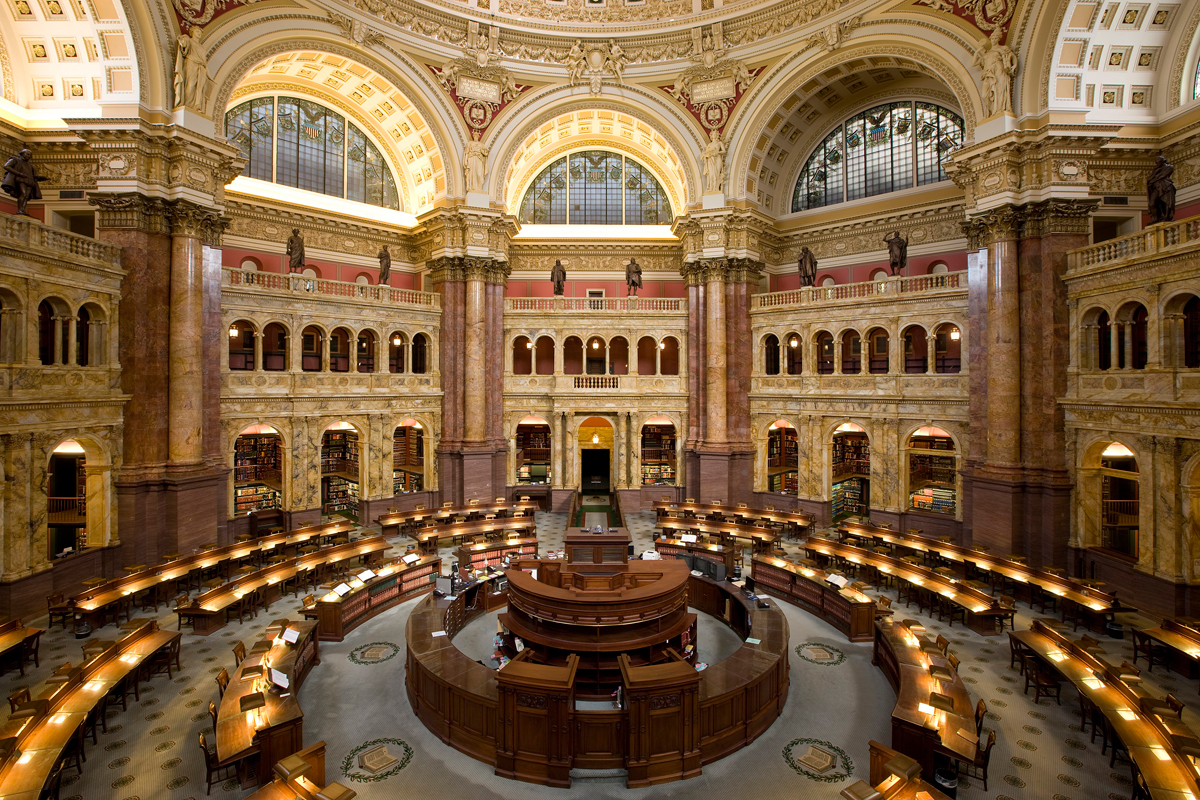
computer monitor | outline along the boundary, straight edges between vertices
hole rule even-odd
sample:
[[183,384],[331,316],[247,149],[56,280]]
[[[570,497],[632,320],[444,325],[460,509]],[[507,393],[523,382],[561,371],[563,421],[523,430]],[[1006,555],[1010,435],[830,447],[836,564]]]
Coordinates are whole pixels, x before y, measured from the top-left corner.
[[753,578],[747,577],[744,582],[744,587],[746,591],[752,594],[755,592],[755,583]]
[[716,581],[724,581],[727,573],[726,565],[722,562],[709,562],[709,569],[708,571],[709,577]]

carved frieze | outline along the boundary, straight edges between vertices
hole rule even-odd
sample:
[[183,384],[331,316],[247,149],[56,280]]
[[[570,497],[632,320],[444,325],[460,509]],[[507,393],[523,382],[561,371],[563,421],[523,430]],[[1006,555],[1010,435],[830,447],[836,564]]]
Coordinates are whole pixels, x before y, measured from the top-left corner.
[[1018,0],[916,0],[917,5],[928,7],[937,12],[956,16],[970,23],[998,44],[1004,44],[1007,38],[1010,25],[1018,4]]
[[722,133],[735,107],[763,67],[749,69],[743,61],[725,56],[726,47],[719,37],[705,37],[694,43],[692,59],[695,63],[679,75],[673,84],[659,87],[684,106],[707,130]]
[[441,86],[448,92],[476,139],[481,138],[497,114],[531,86],[517,84],[512,73],[499,63],[500,53],[494,48],[494,37],[475,36],[477,46],[465,48],[463,55],[449,60],[439,68],[427,64]]

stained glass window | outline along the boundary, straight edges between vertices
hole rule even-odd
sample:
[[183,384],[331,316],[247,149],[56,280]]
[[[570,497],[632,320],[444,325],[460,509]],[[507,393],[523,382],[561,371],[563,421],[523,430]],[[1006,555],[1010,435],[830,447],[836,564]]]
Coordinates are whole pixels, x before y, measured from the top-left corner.
[[830,133],[814,151],[801,171],[793,194],[792,211],[800,211],[878,195],[945,180],[943,158],[962,144],[963,120],[954,113],[934,104],[907,101],[880,105],[854,116]]
[[393,175],[379,149],[360,129],[335,112],[309,100],[286,97],[269,97],[243,102],[226,113],[226,134],[240,149],[249,162],[243,173],[250,177],[373,205],[396,209],[400,208],[399,195]]
[[521,204],[519,218],[522,223],[551,224],[622,224],[639,225],[668,224],[673,218],[670,202],[660,183],[646,167],[620,154],[606,151],[591,150],[571,154],[555,161],[542,170],[527,189]]

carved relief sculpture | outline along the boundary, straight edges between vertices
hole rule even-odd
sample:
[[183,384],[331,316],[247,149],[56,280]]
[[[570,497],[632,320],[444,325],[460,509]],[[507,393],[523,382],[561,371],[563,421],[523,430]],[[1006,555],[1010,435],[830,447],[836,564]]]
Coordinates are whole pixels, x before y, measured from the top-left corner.
[[378,253],[379,265],[380,263],[379,285],[387,285],[389,280],[391,265],[391,256],[388,250],[388,245],[384,244],[382,250]]
[[477,46],[464,48],[464,55],[447,61],[440,69],[431,67],[439,83],[450,93],[472,132],[472,136],[478,138],[488,127],[496,114],[528,88],[516,83],[512,73],[498,63],[499,56],[494,47],[494,41],[482,37]]
[[464,167],[466,187],[467,192],[484,192],[486,183],[486,160],[489,150],[478,139],[472,139],[465,145],[464,160]]
[[1162,222],[1169,222],[1174,221],[1176,189],[1172,176],[1175,170],[1174,166],[1168,162],[1164,156],[1160,155],[1156,160],[1156,164],[1149,176],[1146,184],[1148,203],[1148,209],[1151,219],[1151,224]]
[[985,116],[989,116],[1012,111],[1012,82],[1017,69],[1017,58],[1011,48],[997,43],[997,36],[995,31],[992,36],[975,54],[973,65],[981,70],[983,89],[982,96]]
[[723,131],[733,109],[762,67],[750,70],[743,61],[724,57],[725,48],[721,40],[706,36],[693,44],[692,60],[695,64],[682,72],[673,85],[660,87],[688,109],[708,131]]
[[627,295],[637,297],[638,291],[642,286],[642,270],[635,258],[631,258],[626,268]]
[[724,157],[727,147],[721,136],[719,130],[710,130],[710,140],[703,153],[703,164],[706,193],[719,193],[723,191],[725,172]]
[[5,175],[0,186],[8,194],[17,200],[17,214],[28,216],[27,205],[29,201],[42,198],[39,182],[47,180],[46,176],[38,175],[32,162],[32,152],[27,149],[21,149],[17,156],[11,157],[4,166]]
[[286,253],[289,257],[289,271],[293,273],[299,273],[303,271],[305,263],[305,247],[303,238],[300,234],[299,229],[293,229],[292,234],[287,241]]
[[806,244],[800,251],[798,261],[798,268],[801,287],[814,286],[818,262],[815,255]]
[[551,280],[553,284],[555,296],[563,296],[565,291],[565,283],[567,278],[565,269],[559,259],[556,259],[551,274]]
[[601,92],[602,79],[609,74],[619,83],[623,83],[623,69],[629,60],[624,51],[615,41],[610,39],[608,47],[598,43],[590,43],[585,47],[577,39],[568,54],[568,75],[571,86],[579,83],[586,77],[592,96],[598,96]]
[[893,231],[883,238],[888,247],[890,272],[893,276],[900,275],[907,264],[907,255],[908,239],[903,237],[899,231]]
[[207,70],[207,61],[198,38],[187,32],[182,32],[177,40],[174,74],[175,107],[187,107],[202,113],[205,112],[211,83]]

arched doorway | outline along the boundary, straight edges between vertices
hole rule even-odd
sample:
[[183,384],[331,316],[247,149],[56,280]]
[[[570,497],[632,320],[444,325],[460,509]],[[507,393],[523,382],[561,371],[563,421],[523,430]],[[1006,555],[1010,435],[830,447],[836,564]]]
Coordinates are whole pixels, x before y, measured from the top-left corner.
[[909,508],[955,516],[957,508],[957,477],[956,450],[953,440],[945,430],[930,425],[916,429],[907,442],[908,458],[908,470]]
[[580,493],[587,495],[606,495],[610,492],[612,455],[614,448],[614,430],[608,421],[599,417],[589,417],[582,422],[579,429],[578,440],[580,451]]
[[863,427],[847,421],[836,428],[832,439],[831,456],[831,516],[834,521],[850,516],[863,516],[869,513],[870,501],[870,454],[869,439]]
[[67,440],[58,445],[51,454],[47,470],[47,524],[51,558],[84,549],[88,545],[86,466],[86,457],[84,449],[77,441]]
[[358,432],[349,422],[339,421],[329,426],[322,435],[321,448],[321,492],[322,512],[328,515],[339,514],[357,521],[359,512],[360,488],[361,483]]
[[1139,553],[1140,508],[1139,491],[1139,468],[1135,454],[1124,445],[1114,441],[1102,451],[1100,469],[1100,489],[1101,519],[1100,546],[1136,558]]
[[424,484],[424,433],[422,424],[413,418],[403,420],[393,433],[393,495],[422,491]]
[[676,458],[677,437],[675,425],[668,417],[653,416],[647,419],[641,430],[641,466],[642,470],[641,483],[645,486],[676,486],[677,473]]
[[767,436],[767,470],[769,491],[796,496],[798,492],[798,441],[797,432],[793,425],[786,420],[778,419],[769,426]]
[[552,480],[551,455],[552,449],[552,435],[550,426],[546,420],[536,416],[527,416],[518,423],[515,438],[515,461],[516,483],[520,485],[543,485],[550,484]]
[[246,516],[256,511],[282,509],[282,461],[283,443],[278,431],[270,425],[256,424],[245,429],[239,434],[234,443],[234,483],[233,516]]

